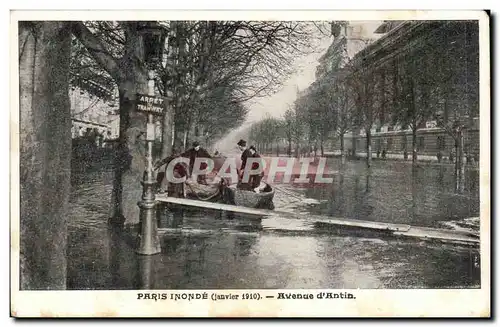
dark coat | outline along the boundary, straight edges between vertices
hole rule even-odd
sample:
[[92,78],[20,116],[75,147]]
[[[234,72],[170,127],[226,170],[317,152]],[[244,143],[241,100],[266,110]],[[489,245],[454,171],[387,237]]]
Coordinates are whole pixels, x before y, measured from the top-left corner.
[[[252,166],[252,170],[258,169],[260,167],[258,166],[263,164],[261,160],[260,162],[253,162]],[[256,152],[252,155],[250,155],[250,157],[255,158],[261,158],[261,156]],[[260,173],[263,174],[263,173],[264,172]]]
[[[250,174],[248,183],[242,183],[240,182],[238,187],[242,189],[246,189],[251,191],[255,188],[259,186],[264,175],[264,171],[263,171],[258,175],[251,175]],[[252,166],[251,169],[254,170],[258,169],[259,167],[263,165],[262,160],[257,161],[259,162],[252,162]],[[245,165],[246,163],[246,159],[251,158],[261,158],[261,156],[256,152],[252,155],[249,150],[248,154],[245,159]]]
[[[212,158],[208,152],[204,149],[200,147],[201,148],[197,151],[193,148],[190,149],[186,151],[180,155],[182,157],[189,158],[190,161],[189,166],[189,172],[192,173],[194,166],[195,160],[197,157],[204,158]],[[200,168],[205,170],[206,166],[207,165],[203,164],[202,164]]]
[[248,157],[251,157],[252,155],[249,149],[245,149],[242,154],[241,157],[241,166],[240,170],[243,171],[245,169]]

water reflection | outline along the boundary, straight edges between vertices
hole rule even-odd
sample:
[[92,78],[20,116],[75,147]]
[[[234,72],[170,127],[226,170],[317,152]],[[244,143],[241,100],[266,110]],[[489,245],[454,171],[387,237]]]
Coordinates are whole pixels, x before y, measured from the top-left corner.
[[158,259],[158,255],[145,256],[141,255],[137,257],[137,273],[134,286],[135,289],[156,289],[155,283],[156,277],[155,271],[156,273],[156,262]]
[[[106,222],[110,206],[108,200],[112,184],[110,176],[103,172],[93,172],[74,177],[71,198],[70,232],[68,238],[68,289],[193,289],[228,288],[355,288],[478,287],[480,283],[479,255],[476,249],[419,243],[374,237],[330,234],[319,233],[308,219],[307,213],[317,213],[349,218],[433,226],[437,226],[440,221],[461,219],[478,214],[478,172],[468,170],[464,193],[458,195],[454,191],[453,171],[446,167],[422,167],[413,169],[407,165],[374,162],[369,170],[360,162],[349,162],[339,168],[331,187],[305,188],[286,188],[287,193],[277,191],[275,198],[276,209],[304,212],[304,219],[269,218],[262,221],[243,216],[228,219],[217,212],[189,210],[182,212],[170,209],[167,216],[159,217],[161,253],[153,256],[140,256],[135,253],[136,225],[122,230],[108,229]],[[317,201],[303,201],[309,198]]]
[[184,214],[185,210],[180,207],[168,206],[163,204],[157,205],[157,220],[158,228],[179,228],[183,226],[184,220]]
[[310,188],[303,191],[304,196],[319,200],[320,204],[309,207],[308,210],[316,214],[328,214],[338,217],[407,224],[414,224],[422,226],[439,227],[442,220],[479,216],[479,188],[478,171],[473,169],[466,170],[466,183],[463,192],[459,193],[455,192],[453,166],[422,165],[413,167],[409,164],[394,162],[385,162],[375,161],[369,169],[361,162],[349,162],[344,165],[337,165],[334,159],[329,166],[334,168],[339,167],[338,172],[335,176],[332,184],[328,190],[323,187]]

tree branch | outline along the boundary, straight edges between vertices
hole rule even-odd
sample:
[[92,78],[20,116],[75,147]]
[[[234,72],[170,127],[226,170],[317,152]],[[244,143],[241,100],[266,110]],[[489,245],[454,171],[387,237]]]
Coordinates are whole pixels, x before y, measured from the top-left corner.
[[99,64],[102,68],[106,70],[113,78],[117,82],[123,79],[122,74],[118,66],[117,61],[105,48],[98,38],[80,21],[71,22],[71,28],[72,32],[85,47],[92,56]]

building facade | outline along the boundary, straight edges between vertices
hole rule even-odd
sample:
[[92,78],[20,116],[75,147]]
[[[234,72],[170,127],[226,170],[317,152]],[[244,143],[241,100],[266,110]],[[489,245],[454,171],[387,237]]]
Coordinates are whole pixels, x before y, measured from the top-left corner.
[[[380,23],[371,32],[380,36],[371,38],[372,42],[366,42],[364,47],[342,34],[350,30],[344,25],[340,25],[340,31],[325,55],[320,60],[317,73],[317,83],[327,83],[332,90],[344,87],[349,90],[345,104],[349,106],[353,117],[349,131],[345,136],[344,150],[357,153],[367,152],[367,139],[371,139],[371,149],[376,154],[381,152],[399,154],[412,153],[414,142],[416,152],[421,155],[444,156],[452,155],[458,141],[456,131],[461,130],[464,137],[464,152],[469,157],[479,157],[479,30],[477,21],[390,21]],[[339,150],[339,141],[332,136],[333,150]],[[352,45],[352,57],[348,56],[348,44]],[[341,108],[333,106],[333,110],[341,112]]]
[[333,41],[325,53],[318,61],[319,63],[316,69],[316,80],[319,81],[328,75],[334,73],[340,69],[344,68],[356,54],[370,44],[382,36],[376,32],[382,21],[340,22],[332,22],[332,33],[334,37]]
[[118,105],[115,99],[107,100],[91,95],[86,91],[77,87],[70,88],[70,97],[72,120],[72,137],[73,139],[85,136],[91,133],[96,133],[103,136],[106,139],[114,139],[118,138],[119,132],[119,115],[117,111]]

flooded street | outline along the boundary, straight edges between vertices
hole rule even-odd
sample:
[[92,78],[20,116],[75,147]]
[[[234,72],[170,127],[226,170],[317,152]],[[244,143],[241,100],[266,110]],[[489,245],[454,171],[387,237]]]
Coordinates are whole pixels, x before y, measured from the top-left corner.
[[[140,256],[134,253],[134,232],[109,231],[107,224],[110,208],[112,174],[108,171],[74,172],[70,204],[68,255],[68,289],[190,289],[303,288],[437,288],[480,287],[480,277],[478,249],[455,245],[448,245],[381,237],[343,235],[319,228],[308,218],[308,214],[444,228],[459,225],[467,218],[479,216],[479,196],[478,171],[468,170],[464,191],[459,194],[454,193],[453,167],[449,166],[423,166],[413,169],[409,163],[375,161],[369,171],[363,162],[348,162],[342,170],[337,159],[330,159],[329,166],[335,171],[333,185],[319,188],[295,188],[291,185],[277,185],[275,199],[276,210],[303,213],[302,218],[271,217],[260,220],[240,217],[230,220],[216,212],[190,210],[184,214],[182,233],[160,229],[162,253],[154,256]],[[477,231],[478,224],[467,227]]]

